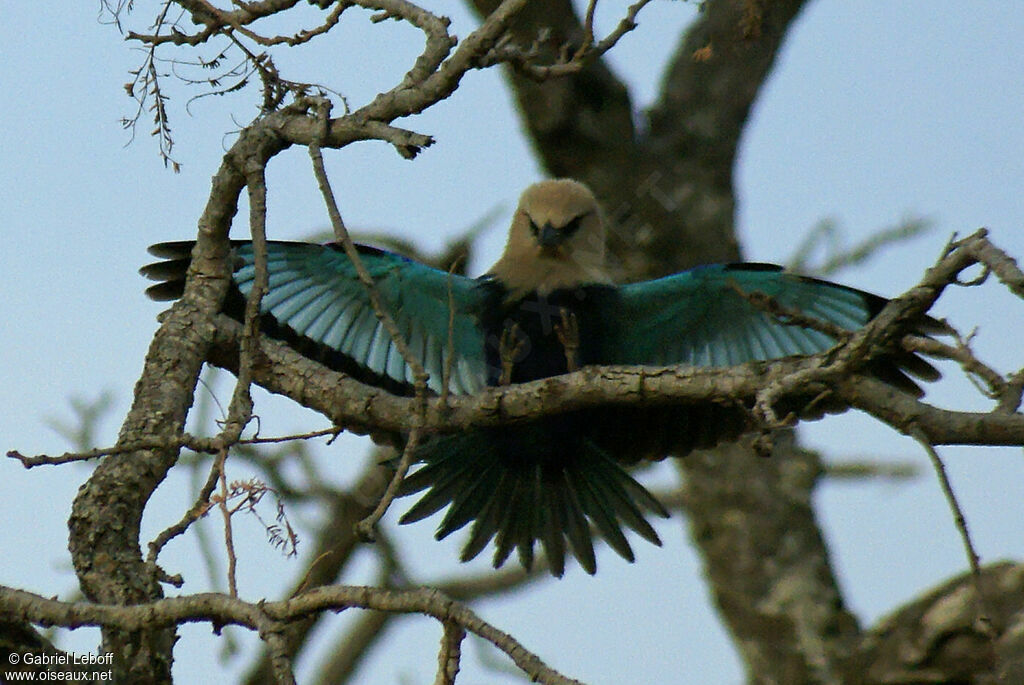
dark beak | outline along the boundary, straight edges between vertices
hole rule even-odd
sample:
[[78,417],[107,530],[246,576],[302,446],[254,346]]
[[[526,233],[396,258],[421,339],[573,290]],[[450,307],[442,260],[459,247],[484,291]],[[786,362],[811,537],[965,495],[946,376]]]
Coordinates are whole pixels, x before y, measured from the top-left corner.
[[564,236],[560,230],[554,228],[549,224],[544,224],[539,230],[537,234],[537,240],[541,247],[549,249],[556,247],[562,242]]

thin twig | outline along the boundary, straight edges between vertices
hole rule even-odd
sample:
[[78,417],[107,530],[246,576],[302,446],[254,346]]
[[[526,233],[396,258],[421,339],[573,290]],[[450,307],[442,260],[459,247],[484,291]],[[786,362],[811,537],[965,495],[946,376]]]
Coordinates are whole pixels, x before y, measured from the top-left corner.
[[920,474],[920,469],[916,463],[908,461],[884,462],[869,460],[843,460],[824,463],[822,477],[834,480],[856,480],[861,481],[869,479],[893,481],[904,481],[916,479]]
[[942,491],[953,514],[955,523],[967,555],[975,587],[976,597],[977,620],[981,630],[993,640],[995,635],[992,623],[992,614],[987,605],[983,588],[979,556],[973,544],[963,511],[954,492],[943,461],[935,448],[921,431],[913,427],[908,434],[917,441],[927,453],[937,474]]
[[584,35],[583,40],[574,57],[576,59],[583,55],[590,49],[594,42],[595,37],[594,32],[594,17],[598,0],[589,0],[585,13],[584,24]]
[[216,467],[220,484],[220,496],[218,504],[222,514],[224,525],[224,534],[226,551],[228,559],[228,565],[227,574],[229,593],[233,598],[238,596],[236,574],[237,560],[233,544],[233,534],[231,516],[231,512],[228,505],[229,491],[226,476],[226,470],[225,463],[227,455],[227,447],[218,453]]
[[[542,552],[535,559],[531,570],[527,571],[520,566],[509,565],[497,570],[446,579],[428,580],[417,584],[438,589],[445,595],[464,602],[482,598],[490,598],[525,589],[533,583],[547,577],[548,563]],[[367,650],[379,639],[395,614],[382,612],[366,612],[358,618],[349,630],[339,636],[329,651],[330,656],[319,668],[316,676],[311,682],[323,685],[345,682]]]
[[439,404],[444,407],[447,403],[450,392],[450,384],[455,356],[454,330],[456,309],[454,300],[453,285],[454,273],[461,259],[460,258],[453,261],[449,266],[446,280],[448,313],[447,330],[447,348],[449,352],[444,360],[442,376],[442,383]]
[[[219,448],[215,438],[200,438],[186,433],[174,440],[133,442],[81,452],[71,452],[56,456],[44,455],[26,456],[15,450],[8,451],[6,456],[18,460],[26,468],[48,465],[59,465],[114,455],[146,450],[187,448],[197,453],[216,454]],[[248,445],[290,442],[296,440],[306,440],[326,436],[335,437],[345,430],[340,426],[303,433],[269,437],[256,437],[236,440],[235,445]]]
[[229,446],[237,443],[245,427],[252,418],[253,403],[250,389],[253,363],[259,351],[260,331],[259,323],[261,302],[269,287],[269,279],[267,265],[266,214],[266,187],[264,169],[261,165],[247,174],[250,215],[249,220],[254,260],[254,276],[251,289],[246,298],[243,328],[244,332],[240,344],[239,359],[236,383],[228,410],[228,417],[220,434],[215,439],[220,445]]
[[913,335],[904,336],[903,347],[909,351],[922,353],[932,357],[949,359],[958,363],[970,380],[979,379],[988,387],[976,386],[981,393],[990,398],[1000,398],[1005,391],[1007,382],[1000,373],[977,358],[969,346],[970,335],[966,340],[957,332],[950,327],[950,332],[954,337],[957,346],[951,346],[930,338]]
[[[365,290],[377,319],[387,332],[399,353],[413,373],[416,410],[412,419],[407,441],[395,474],[373,512],[355,525],[357,534],[364,539],[373,540],[372,529],[384,515],[397,494],[399,486],[415,456],[415,451],[421,436],[421,428],[425,418],[428,375],[420,361],[412,353],[408,344],[388,310],[383,304],[375,283],[365,266],[344,224],[326,173],[318,136],[314,136],[309,148],[315,177],[324,199],[335,235],[352,263]],[[331,103],[326,100],[319,100],[315,111],[321,124],[321,135],[327,135]],[[454,355],[453,348],[448,348],[449,359]]]
[[821,318],[809,316],[798,310],[783,305],[775,298],[757,290],[745,291],[734,281],[730,281],[729,285],[738,294],[757,308],[771,315],[784,325],[791,326],[797,326],[821,332],[838,342],[844,341],[850,338],[851,331]]
[[220,477],[222,464],[218,460],[210,470],[207,480],[202,487],[193,504],[180,521],[161,532],[154,540],[149,543],[149,549],[146,562],[154,565],[160,552],[169,541],[182,534],[196,521],[206,514],[210,507],[210,498]]
[[171,445],[164,441],[144,441],[125,443],[111,447],[97,448],[83,452],[70,452],[55,456],[43,455],[26,456],[15,450],[11,450],[6,453],[7,457],[18,460],[26,468],[32,468],[45,465],[58,465],[89,460],[111,455],[128,453],[143,450],[165,449],[175,447],[187,446],[184,440],[175,440]]
[[[482,67],[498,63],[508,63],[532,79],[542,81],[577,73],[615,46],[621,38],[637,27],[636,19],[639,13],[652,0],[640,0],[628,8],[625,15],[611,32],[602,40],[595,42],[592,24],[585,32],[583,43],[570,56],[565,49],[552,64],[536,64],[537,50],[532,48],[524,50],[508,41],[500,41],[485,55],[477,60]],[[587,20],[592,22],[596,0],[592,0],[588,5]]]
[[413,462],[420,438],[421,430],[420,426],[414,424],[409,433],[408,439],[397,465],[395,473],[373,511],[367,516],[355,524],[356,533],[364,540],[369,541],[374,540],[373,529],[384,515],[397,495],[398,489]]
[[291,595],[293,597],[300,595],[305,591],[310,581],[311,575],[318,564],[336,552],[333,550],[327,550],[319,555],[319,556],[310,563],[301,582],[297,586]]
[[[376,317],[388,333],[403,359],[409,366],[413,374],[415,387],[425,387],[429,377],[422,365],[413,355],[388,310],[384,307],[373,279],[364,265],[343,221],[326,173],[319,142],[316,138],[309,144],[309,153],[312,160],[314,173],[320,190],[326,204],[336,240],[342,247],[352,263],[359,279],[364,287]],[[331,106],[330,101],[318,99],[317,115],[325,129],[325,134]]]

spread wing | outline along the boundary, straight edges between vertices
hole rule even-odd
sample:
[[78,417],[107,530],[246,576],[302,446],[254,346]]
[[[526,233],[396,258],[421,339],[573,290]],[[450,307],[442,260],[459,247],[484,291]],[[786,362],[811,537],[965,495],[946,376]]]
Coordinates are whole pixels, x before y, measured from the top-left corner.
[[[265,332],[299,346],[338,370],[360,373],[367,381],[383,380],[407,389],[414,382],[411,368],[375,314],[366,289],[340,245],[271,241],[267,246],[268,291],[261,302]],[[445,366],[451,358],[450,392],[464,394],[475,392],[486,385],[484,342],[475,315],[483,295],[474,280],[435,269],[395,254],[359,245],[360,259],[371,275],[381,299],[409,347],[410,354],[430,375],[429,388],[440,393]],[[194,242],[173,242],[151,246],[150,254],[168,259],[142,268],[142,274],[162,282],[146,290],[152,299],[167,300],[180,297]],[[234,291],[225,305],[226,313],[241,319],[245,298],[252,289],[255,276],[254,252],[250,241],[232,241]]]
[[[785,322],[751,302],[745,294],[760,293],[771,298],[785,309],[824,321],[849,331],[865,325],[888,302],[884,298],[834,283],[784,272],[781,267],[763,264],[708,265],[660,279],[621,286],[612,318],[615,324],[614,362],[629,364],[667,364],[686,363],[698,366],[724,366],[822,352],[832,347],[837,341],[824,332]],[[937,370],[915,354],[898,353],[871,368],[881,379],[919,396],[921,390],[904,372],[930,382],[940,377]],[[922,332],[941,332],[942,325],[931,318],[921,322]]]

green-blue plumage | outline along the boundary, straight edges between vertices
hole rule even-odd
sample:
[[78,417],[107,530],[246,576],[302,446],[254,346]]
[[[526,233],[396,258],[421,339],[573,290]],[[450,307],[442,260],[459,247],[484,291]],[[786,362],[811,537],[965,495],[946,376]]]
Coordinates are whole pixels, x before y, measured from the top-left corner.
[[[472,279],[440,271],[381,250],[359,246],[361,259],[414,357],[430,375],[429,390],[440,393],[446,365],[450,365],[449,391],[464,395],[501,382],[523,382],[558,374],[586,364],[683,364],[723,366],[825,351],[836,342],[824,332],[786,323],[752,303],[746,295],[759,292],[784,308],[849,331],[866,324],[886,300],[852,288],[787,273],[774,265],[711,265],[655,280],[621,286],[589,285],[512,298],[497,278]],[[655,544],[661,544],[643,513],[668,514],[622,467],[644,458],[662,458],[738,436],[746,429],[746,412],[740,407],[700,406],[696,407],[600,408],[565,413],[525,424],[439,436],[425,442],[415,455],[425,465],[405,479],[402,494],[426,491],[401,522],[417,521],[447,508],[436,535],[440,538],[471,523],[463,559],[472,558],[494,539],[496,567],[515,549],[525,567],[532,565],[535,542],[542,544],[553,573],[561,575],[567,550],[592,574],[596,567],[590,525],[623,557],[634,558],[622,524]],[[262,302],[262,330],[289,343],[316,360],[396,392],[411,393],[412,371],[377,318],[353,266],[339,246],[270,241],[267,252],[269,289]],[[156,244],[150,252],[168,260],[144,267],[142,273],[161,282],[147,290],[153,299],[168,300],[181,295],[192,242]],[[930,365],[910,353],[896,353],[870,368],[877,376],[909,392],[921,392],[904,371],[930,381],[939,375]],[[233,241],[233,286],[223,309],[240,318],[255,275],[253,248],[248,241]]]

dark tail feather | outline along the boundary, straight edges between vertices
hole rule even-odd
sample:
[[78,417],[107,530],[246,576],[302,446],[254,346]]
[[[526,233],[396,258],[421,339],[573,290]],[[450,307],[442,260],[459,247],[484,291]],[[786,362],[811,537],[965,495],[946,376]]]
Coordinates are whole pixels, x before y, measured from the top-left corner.
[[543,502],[541,489],[537,487],[537,495],[538,509],[540,516],[540,532],[541,542],[552,574],[557,577],[561,577],[564,572],[564,562],[566,551],[566,545],[564,533],[567,523],[561,512],[561,506],[556,502]]
[[658,502],[610,456],[557,417],[533,424],[438,437],[421,446],[416,456],[425,465],[406,478],[400,490],[401,496],[427,491],[400,520],[402,524],[417,521],[449,507],[435,535],[439,540],[472,522],[461,560],[473,559],[494,539],[494,567],[500,567],[515,549],[523,566],[529,569],[533,564],[535,543],[541,543],[553,575],[562,576],[568,549],[590,575],[596,571],[591,524],[618,554],[632,562],[634,553],[622,529],[623,524],[654,544],[661,544],[657,534],[644,517],[644,509],[659,516],[668,515]]
[[[469,537],[460,555],[460,561],[465,562],[475,558],[494,537],[502,531],[502,522],[506,527],[509,521],[503,516],[519,503],[513,501],[513,489],[516,485],[513,471],[506,469],[496,469],[492,480],[488,486],[489,496],[475,518],[471,527]],[[500,566],[497,552],[494,561],[495,567]]]
[[[872,374],[884,382],[915,397],[922,397],[924,392],[914,379],[926,382],[933,382],[941,379],[941,372],[917,353],[899,350],[876,360],[867,367]],[[948,335],[953,331],[945,322],[925,315],[911,323],[910,330],[919,335],[930,337],[937,335]],[[863,293],[868,310],[869,318],[873,318],[890,302],[886,298]]]
[[593,548],[590,530],[568,469],[560,474],[564,479],[563,485],[551,494],[558,498],[560,512],[566,523],[566,534],[574,555],[587,573],[593,575],[596,571],[596,560]]
[[506,505],[496,529],[495,542],[496,547],[493,559],[495,567],[501,566],[507,559],[513,549],[518,549],[519,555],[525,568],[531,568],[533,559],[533,545],[536,538],[533,528],[533,520],[536,515],[536,495],[539,488],[532,481],[531,474],[525,474],[526,478],[510,478],[506,486],[509,490]]
[[582,508],[594,523],[602,536],[619,555],[631,562],[635,560],[633,552],[615,517],[617,510],[610,508],[610,503],[602,503],[595,484],[581,478],[577,492]]
[[626,473],[620,469],[606,469],[595,471],[591,482],[597,492],[598,499],[613,510],[624,523],[645,539],[656,545],[661,545],[661,541],[638,507],[638,503],[659,517],[668,518],[668,513],[656,499]]
[[[438,532],[438,540],[472,520],[472,515],[463,516],[462,511],[468,507],[470,514],[474,514],[482,508],[486,500],[479,500],[480,493],[488,497],[488,479],[492,474],[495,465],[485,460],[476,461],[461,459],[455,450],[437,455],[438,449],[421,449],[418,458],[430,460],[424,467],[406,476],[399,490],[400,497],[420,491],[428,487],[432,488],[402,518],[402,523],[412,523],[433,515],[449,504],[453,504]],[[446,438],[440,438],[430,443],[429,448],[440,448],[438,441]],[[430,459],[426,454],[434,455],[436,459]]]

